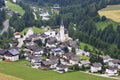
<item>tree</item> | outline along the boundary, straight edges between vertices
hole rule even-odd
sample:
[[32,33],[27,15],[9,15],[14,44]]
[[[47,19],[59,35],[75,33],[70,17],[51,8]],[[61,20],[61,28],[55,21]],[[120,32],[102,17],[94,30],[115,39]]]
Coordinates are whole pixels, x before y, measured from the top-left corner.
[[76,54],[76,50],[73,46],[72,49],[72,53]]
[[108,19],[104,16],[103,15],[101,19],[103,22],[107,20]]
[[64,47],[63,50],[65,53],[68,53],[69,51],[68,47]]
[[38,44],[39,48],[40,47],[43,45],[41,39],[33,41],[37,44]]

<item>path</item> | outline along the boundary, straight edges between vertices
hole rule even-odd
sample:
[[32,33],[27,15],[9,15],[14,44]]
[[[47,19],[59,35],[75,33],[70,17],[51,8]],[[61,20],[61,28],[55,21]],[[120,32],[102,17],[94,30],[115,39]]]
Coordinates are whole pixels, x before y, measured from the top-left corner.
[[113,79],[120,80],[120,78],[114,77],[110,77],[105,74],[98,74],[87,72],[83,71],[79,71],[81,72],[93,75],[98,76],[105,77]]
[[4,21],[3,24],[4,28],[3,29],[0,33],[0,35],[1,35],[8,30],[9,26],[9,20],[8,19]]

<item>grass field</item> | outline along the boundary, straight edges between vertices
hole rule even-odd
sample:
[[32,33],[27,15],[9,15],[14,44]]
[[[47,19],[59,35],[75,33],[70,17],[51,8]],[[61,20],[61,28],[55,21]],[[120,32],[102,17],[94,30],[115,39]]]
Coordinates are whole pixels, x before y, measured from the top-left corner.
[[106,27],[108,26],[106,25],[112,24],[115,31],[117,29],[118,23],[114,22],[111,20],[107,20],[103,22],[101,21],[102,22],[97,22],[96,25],[98,30],[101,30],[99,29],[104,30],[105,28]]
[[[36,34],[39,34],[44,32],[46,30],[38,28],[34,26],[32,28]],[[26,33],[27,32],[29,28],[25,28],[21,33],[22,34]]]
[[86,46],[87,44],[88,48],[89,49],[92,51],[94,47],[91,45],[81,42],[80,43],[80,49],[84,50],[84,46]]
[[0,80],[24,80],[19,78],[18,78],[8,75],[0,73]]
[[6,4],[8,8],[9,9],[15,12],[18,12],[22,14],[20,15],[24,15],[25,11],[18,5],[12,3],[8,0],[7,0]]
[[85,60],[89,60],[90,58],[91,57],[84,56],[80,56],[80,59]]
[[84,73],[79,71],[75,72],[71,72],[63,74],[60,74],[54,71],[49,70],[51,71],[46,70],[48,71],[42,70],[33,69],[29,66],[30,64],[30,63],[23,60],[16,62],[9,62],[11,63],[4,62],[0,62],[0,72],[6,74],[14,76],[24,80],[114,80],[112,79],[106,78],[92,75]]
[[116,22],[120,23],[120,5],[108,5],[107,7],[103,9],[98,11],[98,12],[100,16],[105,16],[110,19]]

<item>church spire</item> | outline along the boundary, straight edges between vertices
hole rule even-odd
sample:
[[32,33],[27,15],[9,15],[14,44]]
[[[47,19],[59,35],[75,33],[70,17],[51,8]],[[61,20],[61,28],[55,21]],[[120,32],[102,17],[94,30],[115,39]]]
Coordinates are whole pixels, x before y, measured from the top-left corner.
[[61,18],[61,26],[65,25],[63,23],[63,18]]

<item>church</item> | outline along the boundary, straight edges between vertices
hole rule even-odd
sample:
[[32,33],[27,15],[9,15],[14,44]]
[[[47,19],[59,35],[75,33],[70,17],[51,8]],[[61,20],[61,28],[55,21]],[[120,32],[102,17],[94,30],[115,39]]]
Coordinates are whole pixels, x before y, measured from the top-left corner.
[[63,42],[67,40],[68,40],[69,37],[67,29],[65,29],[64,25],[62,24],[64,23],[62,23],[59,29],[55,30],[49,30],[44,33],[44,34],[49,36],[50,37],[55,37],[58,41]]

